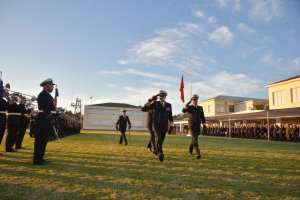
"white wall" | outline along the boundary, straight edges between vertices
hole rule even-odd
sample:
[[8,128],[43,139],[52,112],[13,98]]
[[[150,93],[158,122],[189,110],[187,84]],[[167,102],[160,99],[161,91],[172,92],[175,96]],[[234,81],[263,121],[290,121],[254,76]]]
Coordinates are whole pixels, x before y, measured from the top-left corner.
[[[113,130],[115,129],[115,125],[118,119],[119,115],[121,115],[121,109],[123,109],[118,107],[114,107],[92,106],[88,105],[84,107],[83,129],[88,129],[109,130]],[[132,126],[131,130],[146,130],[146,113],[140,111],[140,108],[123,108],[127,111],[126,113],[129,117]]]

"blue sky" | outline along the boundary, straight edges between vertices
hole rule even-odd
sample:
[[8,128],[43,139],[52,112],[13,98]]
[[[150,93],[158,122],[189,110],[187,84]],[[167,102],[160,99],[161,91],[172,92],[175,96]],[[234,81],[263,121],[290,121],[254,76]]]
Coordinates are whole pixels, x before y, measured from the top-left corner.
[[180,101],[179,85],[182,74],[184,75],[186,100],[190,95],[190,75],[192,72],[193,92],[199,95],[201,100],[220,95],[230,95],[263,98],[267,98],[266,84],[300,74],[300,1],[296,0],[197,0],[129,0],[125,1],[109,0],[44,0],[0,0],[0,69],[3,73],[2,80],[11,84],[11,89],[37,95],[41,89],[39,83],[50,76],[58,85],[60,93],[58,106],[69,108],[72,99],[81,98],[84,104],[110,102],[121,102],[136,105],[142,104],[152,95],[163,89],[169,93],[167,99],[173,106],[174,113],[179,113],[184,104]]

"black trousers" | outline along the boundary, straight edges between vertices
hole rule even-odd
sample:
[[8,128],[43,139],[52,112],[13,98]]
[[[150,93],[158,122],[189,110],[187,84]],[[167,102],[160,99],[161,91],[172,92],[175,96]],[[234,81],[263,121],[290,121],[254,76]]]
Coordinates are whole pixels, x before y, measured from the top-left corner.
[[18,130],[19,132],[19,125],[17,124],[8,124],[7,129],[8,132],[6,138],[6,151],[11,151],[16,141]]
[[201,154],[200,153],[198,142],[198,133],[197,131],[189,130],[191,137],[192,135],[192,139],[189,149],[189,153],[192,153],[195,148],[195,152],[196,150],[197,154]]
[[125,135],[126,131],[127,130],[120,130],[121,132],[120,141],[119,139],[119,144],[123,144],[122,143],[124,139],[125,144],[129,143],[127,142],[126,133]]
[[36,128],[36,126],[35,121],[31,121],[30,124],[30,130],[29,134],[31,138],[33,138],[35,134]]
[[2,141],[6,128],[6,115],[5,118],[2,116],[1,115],[3,115],[4,114],[0,114],[0,142],[1,145]]
[[159,154],[162,153],[163,153],[163,144],[166,134],[166,132],[158,131],[157,132],[154,128],[155,140],[155,145],[156,149]]
[[42,125],[37,125],[35,135],[34,150],[33,161],[34,163],[38,162],[42,162],[44,159],[45,152],[47,144],[49,137],[49,133],[52,132],[53,127],[48,125],[44,125],[40,124]]
[[148,148],[151,150],[156,151],[155,135],[154,131],[150,130],[149,129],[150,137],[147,147]]
[[15,145],[16,149],[21,148],[22,148],[22,144],[24,136],[26,132],[27,126],[29,125],[25,124],[20,124],[19,132],[18,133],[16,138],[16,142]]

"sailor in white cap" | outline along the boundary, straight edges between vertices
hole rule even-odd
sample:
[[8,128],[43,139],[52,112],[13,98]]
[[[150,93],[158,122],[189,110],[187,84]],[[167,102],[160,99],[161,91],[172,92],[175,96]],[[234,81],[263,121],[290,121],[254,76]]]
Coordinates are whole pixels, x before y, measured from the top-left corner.
[[[205,123],[205,118],[203,110],[204,109],[200,106],[198,106],[198,102],[199,96],[195,94],[191,97],[191,99],[182,110],[183,113],[188,113],[188,126],[189,132],[192,137],[192,141],[189,148],[189,152],[192,156],[193,150],[194,148],[197,154],[197,158],[200,159],[201,157],[200,151],[198,143],[198,135],[200,135],[201,126],[201,122],[204,124]],[[203,124],[203,131],[205,131],[206,127]]]
[[[166,133],[171,134],[174,126],[173,118],[172,113],[172,108],[171,104],[165,101],[167,94],[167,92],[163,90],[160,90],[158,94],[153,96],[153,97],[152,101],[148,101],[145,105],[146,106],[148,110],[152,110],[152,125],[155,136],[155,144],[159,159],[162,162],[164,159],[164,155],[162,146],[166,135]],[[158,97],[158,101],[154,100]]]
[[44,159],[45,152],[47,144],[49,137],[49,132],[50,134],[53,130],[53,126],[55,121],[55,115],[51,113],[51,111],[55,111],[54,100],[52,96],[50,94],[53,90],[55,85],[52,80],[53,79],[49,78],[45,80],[39,85],[44,88],[43,89],[40,93],[37,98],[38,108],[41,112],[39,112],[36,118],[36,125],[35,140],[34,147],[33,164],[36,165],[45,165],[50,163]]
[[15,149],[22,149],[22,144],[24,136],[25,136],[26,130],[30,122],[30,114],[32,110],[33,109],[26,108],[26,100],[25,96],[22,96],[21,99],[21,101],[19,105],[21,114],[20,119],[19,131],[16,138]]
[[[3,97],[0,96],[0,146],[2,142],[2,139],[4,135],[6,129],[7,121],[7,110],[9,105],[8,100],[9,100],[9,96],[8,92],[4,90],[3,93]],[[4,97],[6,98],[3,98]]]

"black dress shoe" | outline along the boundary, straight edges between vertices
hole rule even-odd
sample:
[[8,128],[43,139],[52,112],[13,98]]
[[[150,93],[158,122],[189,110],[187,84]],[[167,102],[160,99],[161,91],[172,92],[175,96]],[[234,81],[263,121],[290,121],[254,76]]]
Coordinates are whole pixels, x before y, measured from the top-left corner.
[[17,150],[13,149],[8,149],[10,150],[6,150],[6,152],[17,152]]
[[200,159],[201,157],[200,153],[197,157],[197,159]]
[[43,162],[33,162],[33,165],[47,165],[47,163]]
[[164,159],[164,154],[163,153],[159,153],[158,157],[159,155],[159,159],[162,163]]
[[47,164],[50,164],[50,161],[44,160],[44,159],[41,161]]

